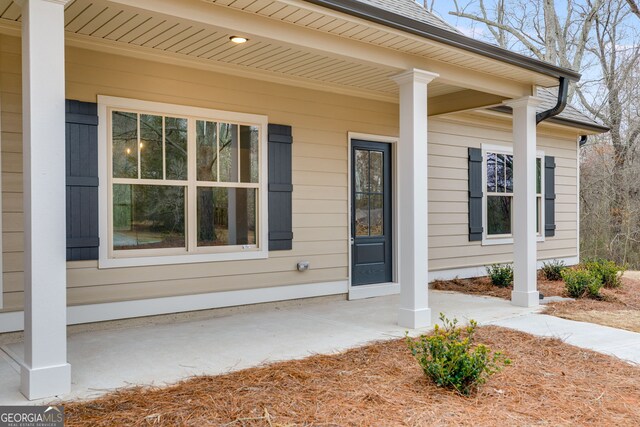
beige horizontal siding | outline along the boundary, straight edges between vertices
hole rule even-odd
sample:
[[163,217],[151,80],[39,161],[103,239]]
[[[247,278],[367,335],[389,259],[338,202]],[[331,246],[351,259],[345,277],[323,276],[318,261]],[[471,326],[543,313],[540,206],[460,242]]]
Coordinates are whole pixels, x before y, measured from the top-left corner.
[[[268,259],[143,267],[99,269],[96,261],[68,262],[68,302],[73,305],[306,283],[346,280],[348,276],[348,132],[397,136],[397,105],[314,91],[73,48],[66,48],[67,98],[95,102],[98,94],[224,110],[267,115],[270,122],[293,125],[293,251],[271,252]],[[483,143],[511,145],[509,121],[467,114],[429,120],[429,166],[430,233],[430,269],[460,268],[512,261],[511,245],[483,246],[467,239],[467,147],[478,147]],[[23,231],[20,42],[15,38],[0,35],[0,75],[2,142],[2,191],[3,211],[4,311],[21,309],[23,302]],[[539,244],[540,256],[546,258],[575,256],[577,232],[576,209],[576,154],[574,134],[541,129],[540,146],[547,154],[556,156],[557,236]],[[312,268],[303,274],[296,270],[296,262],[309,260]]]
[[21,110],[22,106],[20,84],[20,62],[16,64],[10,55],[6,55],[7,48],[0,47],[0,112],[0,117],[2,152],[2,201],[3,273],[4,308],[9,309],[18,308],[22,305],[23,269],[23,252],[24,243],[23,239],[22,164],[22,140],[21,136],[22,122]]
[[331,200],[346,201],[348,192],[347,187],[320,185],[296,185],[293,189],[293,198],[297,200]]
[[[455,269],[501,262],[513,262],[513,245],[492,245],[482,246],[481,242],[468,242],[468,182],[467,161],[469,147],[480,148],[482,144],[512,146],[512,137],[509,121],[499,118],[489,118],[475,114],[461,114],[430,120],[429,126],[429,235],[429,266],[431,270]],[[577,167],[576,132],[539,126],[538,148],[556,159],[556,235],[538,243],[538,255],[540,259],[564,257],[573,257],[577,255]]]
[[[97,95],[109,95],[223,110],[267,115],[270,122],[292,125],[294,137],[293,154],[293,220],[294,242],[292,251],[271,252],[269,259],[143,267],[98,269],[95,261],[68,263],[68,304],[81,304],[308,283],[346,280],[348,276],[348,159],[347,136],[349,131],[397,135],[397,105],[330,94],[133,59],[72,48],[66,51],[67,98],[95,102]],[[2,136],[4,301],[6,311],[21,308],[23,295],[23,256],[21,103],[19,39],[0,36],[0,89],[2,93]],[[296,270],[296,263],[308,259],[312,268],[303,274]]]

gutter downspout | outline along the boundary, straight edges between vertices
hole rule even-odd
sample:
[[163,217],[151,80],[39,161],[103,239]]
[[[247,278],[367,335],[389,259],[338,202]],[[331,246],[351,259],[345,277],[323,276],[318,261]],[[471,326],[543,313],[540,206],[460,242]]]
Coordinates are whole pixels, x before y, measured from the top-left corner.
[[[551,118],[560,114],[565,108],[567,103],[568,91],[569,82],[567,78],[563,77],[559,77],[559,81],[558,96],[557,102],[555,106],[548,110],[540,112],[536,114],[536,125],[547,119]],[[540,300],[544,299],[544,295],[541,293],[539,293]]]
[[536,125],[543,121],[558,115],[565,109],[567,103],[569,80],[565,77],[560,77],[559,80],[558,99],[556,105],[550,109],[536,114]]
[[[565,109],[567,103],[569,80],[565,77],[560,77],[559,80],[558,99],[556,105],[550,109],[536,114],[536,125],[543,121],[558,115]],[[585,145],[587,141],[588,135],[581,135],[579,145],[581,147]]]
[[583,135],[580,137],[579,146],[581,147],[585,145],[587,141],[588,136],[587,135]]

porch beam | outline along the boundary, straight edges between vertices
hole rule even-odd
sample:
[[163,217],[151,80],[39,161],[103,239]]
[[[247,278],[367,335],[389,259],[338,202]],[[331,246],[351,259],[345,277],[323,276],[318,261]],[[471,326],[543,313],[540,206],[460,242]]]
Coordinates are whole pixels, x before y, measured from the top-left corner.
[[506,97],[468,89],[452,93],[429,98],[428,103],[428,107],[429,117],[480,109],[485,109],[492,106],[501,105],[505,100]]
[[438,74],[416,69],[412,69],[393,77],[399,88],[400,119],[399,142],[397,150],[398,202],[400,209],[398,221],[398,258],[399,262],[398,277],[400,284],[400,304],[398,322],[400,326],[413,329],[429,326],[431,322],[431,314],[428,302],[428,236],[427,145],[427,93],[427,86]]
[[66,242],[65,137],[64,7],[68,0],[21,0],[22,12],[22,72],[23,118],[24,222],[24,283],[25,297],[24,328],[25,352],[21,372],[21,392],[30,400],[60,395],[70,392],[70,366],[67,362],[66,327]]
[[513,156],[514,178],[513,219],[514,257],[514,288],[511,299],[513,305],[525,307],[531,307],[539,305],[539,294],[537,290],[537,282],[536,267],[537,263],[536,202],[536,160],[537,156],[536,141],[537,137],[536,128],[536,107],[542,103],[541,99],[531,96],[528,96],[513,100],[507,101],[503,104],[513,109]]

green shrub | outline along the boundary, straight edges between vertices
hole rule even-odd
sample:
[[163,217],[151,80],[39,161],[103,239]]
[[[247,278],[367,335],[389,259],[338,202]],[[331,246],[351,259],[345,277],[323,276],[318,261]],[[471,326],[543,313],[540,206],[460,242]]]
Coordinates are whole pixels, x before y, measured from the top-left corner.
[[588,296],[594,298],[600,298],[600,290],[603,286],[599,278],[589,271],[585,269],[565,269],[562,273],[562,277],[565,283],[565,288],[569,296],[575,298],[580,298],[584,296]]
[[596,281],[593,282],[588,284],[587,289],[587,296],[594,299],[603,299],[603,297],[600,293],[601,288],[602,290],[603,285],[601,281],[599,281],[596,277]]
[[502,366],[510,364],[510,360],[499,352],[492,352],[487,346],[480,344],[474,346],[474,334],[478,324],[472,319],[468,327],[457,327],[457,319],[449,320],[441,312],[440,317],[443,327],[436,325],[433,334],[428,336],[423,335],[415,339],[407,337],[407,343],[410,350],[422,368],[426,376],[432,379],[437,386],[453,389],[463,395],[468,395],[478,387],[486,382],[487,378],[500,370]]
[[611,288],[619,288],[622,284],[619,273],[624,271],[623,267],[616,264],[615,262],[604,259],[592,259],[584,262],[583,265],[585,269],[589,271],[601,281],[604,287]]
[[513,269],[512,265],[507,264],[505,265],[495,264],[486,268],[488,276],[489,276],[493,285],[500,287],[506,287],[510,286],[513,282]]
[[551,260],[553,261],[544,262],[541,271],[544,277],[548,280],[553,281],[557,281],[562,280],[562,273],[566,268],[564,262],[559,260]]

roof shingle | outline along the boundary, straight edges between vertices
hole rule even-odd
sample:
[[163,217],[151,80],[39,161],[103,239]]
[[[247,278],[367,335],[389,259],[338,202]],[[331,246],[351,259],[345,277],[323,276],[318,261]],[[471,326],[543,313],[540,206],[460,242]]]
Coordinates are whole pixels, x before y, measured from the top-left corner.
[[[358,2],[369,5],[376,8],[407,17],[411,19],[459,34],[462,33],[440,18],[430,12],[413,0],[357,0]],[[599,127],[605,127],[603,124],[589,117],[572,106],[568,104],[563,111],[557,116],[557,119]],[[543,104],[537,110],[544,111],[554,107],[557,101],[557,89],[538,88],[538,96],[543,99]]]
[[[588,116],[569,104],[567,104],[565,108],[557,117],[558,119],[605,128],[606,126],[598,121]],[[538,88],[537,96],[543,100],[543,104],[538,107],[538,111],[544,111],[553,108],[557,102],[557,88]]]
[[458,30],[443,20],[428,11],[413,0],[357,0],[358,2],[372,6],[383,10],[401,15],[414,20],[428,24],[450,31],[460,34]]

